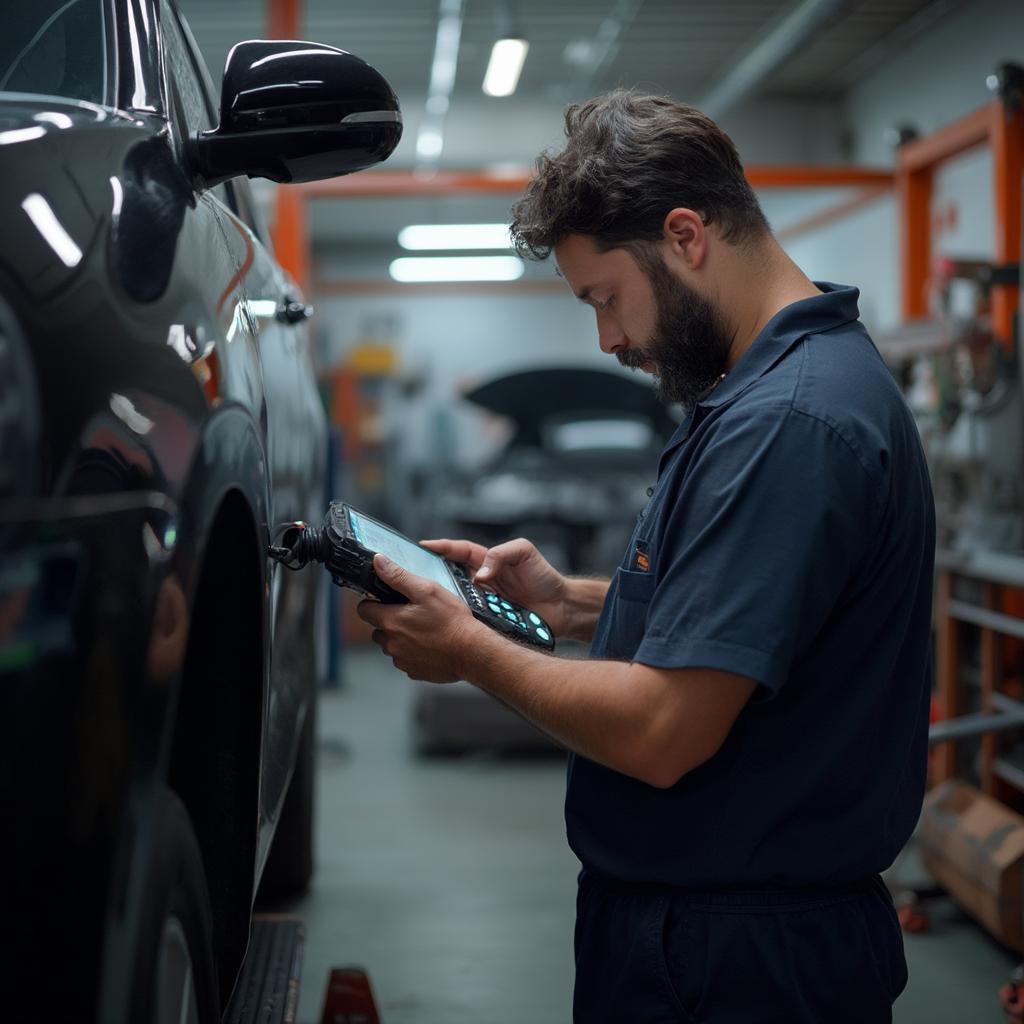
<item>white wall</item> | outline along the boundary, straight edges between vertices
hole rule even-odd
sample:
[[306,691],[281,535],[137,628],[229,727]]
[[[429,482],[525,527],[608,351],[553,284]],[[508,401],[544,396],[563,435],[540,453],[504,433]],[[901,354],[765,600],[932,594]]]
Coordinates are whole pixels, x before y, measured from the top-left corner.
[[[547,148],[560,148],[564,140],[564,112],[566,104],[560,101],[544,103],[516,98],[501,101],[501,117],[495,117],[494,101],[481,96],[475,100],[466,97],[453,106],[445,120],[441,166],[457,168],[530,164],[532,157]],[[838,161],[846,140],[835,100],[809,99],[762,99],[735,107],[720,120],[736,144],[745,163]],[[411,166],[415,163],[415,142],[425,106],[421,97],[403,97],[404,130],[402,140],[386,166],[391,169]]]
[[895,200],[885,196],[841,220],[787,242],[783,247],[811,279],[857,286],[861,291],[859,303],[861,318],[870,331],[883,331],[896,325],[900,319],[900,286],[898,272],[898,236]]
[[403,439],[402,460],[411,463],[436,462],[439,425],[433,413],[440,406],[453,408],[454,418],[449,425],[457,439],[453,459],[463,464],[476,464],[505,439],[498,425],[457,397],[466,390],[501,374],[534,367],[588,365],[629,374],[598,348],[593,312],[576,301],[566,287],[565,292],[501,294],[468,290],[465,295],[390,292],[376,295],[326,298],[317,302],[317,317],[326,336],[326,350],[321,354],[328,363],[340,362],[354,345],[367,341],[391,343],[399,357],[401,375],[422,379],[422,388],[397,411]]
[[890,165],[891,153],[884,137],[887,128],[909,123],[926,135],[983,105],[991,98],[984,81],[998,63],[1009,60],[1024,62],[1024,2],[1020,0],[975,0],[941,21],[936,27],[899,52],[898,56],[878,68],[848,93],[845,104],[847,121],[852,132],[854,158],[858,163]]

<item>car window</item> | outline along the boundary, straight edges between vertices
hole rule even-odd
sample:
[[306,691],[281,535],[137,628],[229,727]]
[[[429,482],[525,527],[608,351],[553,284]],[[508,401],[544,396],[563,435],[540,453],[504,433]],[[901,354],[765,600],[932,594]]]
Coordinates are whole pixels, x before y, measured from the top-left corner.
[[107,66],[104,18],[101,0],[32,0],[32,2],[0,2],[0,91],[35,93],[103,103],[107,100]]
[[175,11],[164,1],[161,6],[161,24],[164,56],[169,86],[173,94],[173,98],[183,117],[188,135],[215,127],[215,114],[207,100],[206,94]]
[[[216,111],[207,93],[198,67],[176,12],[167,1],[163,0],[161,7],[162,43],[169,96],[168,100],[172,111],[179,148],[197,132],[209,130],[217,125]],[[211,189],[212,194],[231,209],[235,209],[234,198],[225,182]]]
[[[216,127],[219,115],[210,77],[186,24],[168,0],[162,0],[165,57],[170,87],[177,95],[172,97],[172,102],[180,106],[187,134]],[[222,183],[211,191],[255,232],[264,244],[268,245],[266,231],[246,180],[242,178]]]

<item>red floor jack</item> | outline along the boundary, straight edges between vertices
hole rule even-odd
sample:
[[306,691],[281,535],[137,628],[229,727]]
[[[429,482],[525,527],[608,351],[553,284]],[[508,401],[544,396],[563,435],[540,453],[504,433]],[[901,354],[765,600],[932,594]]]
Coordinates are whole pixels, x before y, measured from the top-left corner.
[[1007,1024],[1024,1024],[1024,963],[1015,969],[1011,975],[1009,982],[1001,987],[999,991],[999,996],[1002,1007],[1007,1016]]
[[[305,939],[305,928],[297,917],[277,914],[256,914],[254,918],[249,946],[232,1000],[222,1020],[224,1024],[296,1024],[300,977]],[[368,976],[360,967],[346,967],[331,970],[320,1024],[380,1024],[380,1018]]]

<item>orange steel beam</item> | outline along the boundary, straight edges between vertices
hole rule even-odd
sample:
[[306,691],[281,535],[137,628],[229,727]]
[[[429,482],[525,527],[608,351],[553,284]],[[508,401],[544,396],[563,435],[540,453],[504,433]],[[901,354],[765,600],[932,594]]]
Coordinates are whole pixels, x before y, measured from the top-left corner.
[[931,205],[933,173],[930,165],[916,169],[901,168],[897,174],[897,194],[899,198],[902,302],[902,316],[905,321],[921,319],[928,313],[927,286],[930,274],[931,248]]
[[[1017,262],[1021,259],[1022,183],[1024,176],[1024,110],[995,103],[991,105],[991,140],[993,155],[995,214],[995,259],[997,263]],[[1013,319],[1018,306],[1018,287],[1002,285],[992,289],[992,313],[994,334],[1009,349],[1013,342]]]
[[[478,170],[439,171],[426,176],[410,170],[373,172],[307,183],[299,186],[307,196],[317,198],[384,198],[400,196],[428,196],[469,192],[506,193],[517,194],[523,192],[531,177],[528,171],[501,174]],[[851,167],[813,166],[752,166],[746,169],[747,180],[756,188],[843,187],[871,187],[892,185],[893,175],[891,171]]]
[[[304,194],[296,186],[278,185],[276,193],[276,213],[272,236],[277,258],[304,291],[309,288],[311,259],[307,219],[307,205]],[[301,37],[300,22],[301,0],[268,0],[267,15],[267,38],[296,39]]]
[[785,166],[756,165],[746,168],[745,175],[753,188],[863,187],[892,186],[893,174],[890,170],[840,166]]
[[267,21],[268,39],[300,39],[300,20],[301,0],[268,0]]
[[[1007,106],[998,98],[928,137],[906,144],[899,153],[897,183],[901,206],[902,307],[904,319],[916,319],[927,315],[927,287],[930,270],[931,228],[930,207],[935,166],[978,146],[990,144],[993,157],[996,247],[992,257],[996,263],[1017,262],[1021,255],[1022,181],[1024,174],[1024,110]],[[995,286],[992,292],[992,315],[995,335],[1005,347],[1012,345],[1014,315],[1018,305],[1018,289],[1010,286]]]
[[921,170],[931,168],[936,164],[987,142],[990,134],[993,105],[1001,106],[998,100],[978,109],[928,136],[905,144],[899,151],[899,166],[901,170]]
[[896,178],[900,209],[900,224],[902,315],[906,321],[924,318],[928,311],[927,295],[931,258],[931,203],[935,167],[940,163],[987,142],[992,128],[993,106],[1001,106],[994,101],[926,137],[908,143],[899,150]]
[[272,234],[276,257],[280,263],[292,276],[304,293],[308,294],[311,261],[308,226],[308,204],[304,196],[294,185],[278,185],[276,196],[276,218]]

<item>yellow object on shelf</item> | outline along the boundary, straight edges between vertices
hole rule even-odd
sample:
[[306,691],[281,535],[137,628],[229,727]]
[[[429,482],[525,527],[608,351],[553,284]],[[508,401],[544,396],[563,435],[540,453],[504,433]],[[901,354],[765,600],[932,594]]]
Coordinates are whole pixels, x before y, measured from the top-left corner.
[[397,356],[393,348],[388,345],[367,343],[356,346],[350,351],[347,362],[347,366],[358,374],[368,376],[385,376],[393,374],[397,368]]

